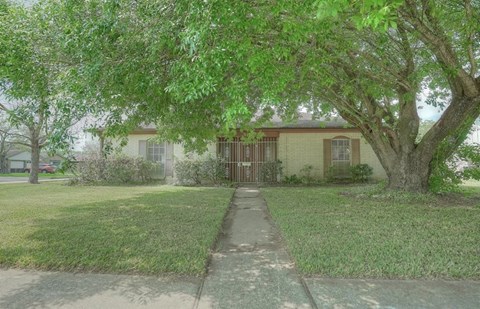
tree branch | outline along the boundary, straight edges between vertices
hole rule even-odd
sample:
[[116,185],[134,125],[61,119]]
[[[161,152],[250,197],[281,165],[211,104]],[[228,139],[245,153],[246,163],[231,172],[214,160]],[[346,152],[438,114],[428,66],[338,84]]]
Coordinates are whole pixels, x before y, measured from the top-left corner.
[[400,45],[402,49],[402,54],[406,64],[401,74],[403,80],[409,81],[409,86],[407,87],[400,86],[397,91],[398,92],[399,106],[399,121],[397,126],[398,130],[398,135],[400,142],[402,148],[408,152],[411,152],[415,147],[415,143],[419,128],[420,120],[417,109],[416,100],[416,95],[418,87],[418,83],[413,76],[415,72],[415,67],[414,54],[411,48],[411,44],[401,21],[399,21],[398,31],[400,38]]
[[474,53],[474,35],[473,31],[471,31],[470,27],[467,23],[472,22],[472,7],[471,0],[465,0],[466,20],[468,32],[467,41],[467,51],[470,64],[470,75],[474,77],[477,71],[477,64]]
[[441,142],[448,136],[456,132],[451,133],[451,128],[462,128],[465,126],[471,127],[476,119],[480,116],[480,95],[474,99],[464,98],[453,98],[449,105],[440,118],[430,129],[424,136],[418,145],[417,150],[427,156],[432,156]]
[[29,148],[33,147],[31,145],[31,144],[26,143],[18,141],[14,141],[11,143],[21,145],[28,147]]
[[[469,97],[474,97],[478,96],[480,91],[476,86],[474,78],[467,73],[459,64],[456,54],[444,31],[439,26],[436,18],[431,14],[430,1],[423,2],[425,6],[422,15],[418,16],[419,13],[415,10],[416,4],[411,0],[405,0],[407,5],[405,5],[399,10],[401,17],[415,28],[418,32],[422,41],[429,47],[432,53],[436,56],[437,60],[441,65],[450,84],[453,96],[464,94]],[[423,16],[430,22],[427,24]]]

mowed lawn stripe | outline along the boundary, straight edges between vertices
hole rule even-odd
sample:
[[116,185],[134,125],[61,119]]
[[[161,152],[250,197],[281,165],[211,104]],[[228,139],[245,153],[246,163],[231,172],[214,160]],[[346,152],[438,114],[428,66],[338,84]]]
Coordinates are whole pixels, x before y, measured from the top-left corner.
[[169,273],[193,275],[203,274],[210,249],[214,243],[234,189],[226,188],[187,188],[163,186],[102,187],[72,187],[50,183],[39,185],[2,185],[0,194],[0,265],[6,267],[14,267],[52,270],[150,274]]
[[298,268],[303,274],[340,278],[431,278],[480,279],[480,203],[464,207],[457,205],[446,205],[438,206],[434,203],[389,201],[374,199],[367,196],[342,195],[338,193],[351,190],[359,193],[359,188],[337,187],[322,187],[318,188],[263,188],[262,193],[266,199],[273,218],[280,228]]

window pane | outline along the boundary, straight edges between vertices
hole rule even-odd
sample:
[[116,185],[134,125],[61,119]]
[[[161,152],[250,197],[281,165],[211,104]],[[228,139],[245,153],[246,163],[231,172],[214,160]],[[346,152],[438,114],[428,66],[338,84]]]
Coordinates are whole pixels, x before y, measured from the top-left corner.
[[165,143],[159,144],[155,143],[152,141],[148,141],[147,146],[147,160],[154,162],[160,163],[164,163],[166,147],[165,148]]
[[350,157],[350,139],[333,139],[332,142],[332,164],[334,176],[339,177],[349,177]]

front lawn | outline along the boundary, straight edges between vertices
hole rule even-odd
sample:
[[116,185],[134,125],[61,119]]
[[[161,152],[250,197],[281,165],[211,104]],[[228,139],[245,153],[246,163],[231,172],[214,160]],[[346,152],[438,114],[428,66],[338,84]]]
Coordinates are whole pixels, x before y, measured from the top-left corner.
[[187,188],[163,186],[101,187],[71,187],[56,183],[38,185],[20,184],[0,185],[0,266],[49,270],[152,274],[167,273],[198,275],[203,274],[210,249],[214,243],[234,189],[222,188]]
[[456,199],[435,198],[429,201],[414,201],[402,198],[392,199],[361,194],[362,187],[334,187],[290,188],[263,188],[262,192],[267,201],[269,210],[279,227],[299,270],[306,275],[318,275],[328,277],[351,278],[461,278],[480,279],[480,190],[471,188],[468,194],[468,206]]

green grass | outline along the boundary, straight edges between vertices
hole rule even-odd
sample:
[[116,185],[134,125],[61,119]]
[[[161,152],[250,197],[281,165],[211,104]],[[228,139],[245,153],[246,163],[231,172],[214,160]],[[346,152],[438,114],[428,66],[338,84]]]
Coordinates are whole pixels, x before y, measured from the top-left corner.
[[232,194],[232,189],[224,188],[186,188],[163,186],[101,187],[71,187],[56,183],[38,185],[16,184],[0,185],[0,266],[51,270],[150,274],[169,273],[195,275],[203,274],[209,253],[218,233]]
[[[431,198],[429,202],[407,198],[386,199],[357,194],[364,189],[357,187],[337,187],[293,188],[263,188],[262,192],[267,201],[270,212],[280,229],[299,270],[306,275],[315,275],[340,278],[433,278],[480,279],[480,187],[474,192],[469,188],[469,206],[462,205],[462,199],[456,198],[453,206],[442,197]],[[347,190],[347,194],[338,194]]]

